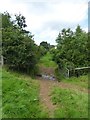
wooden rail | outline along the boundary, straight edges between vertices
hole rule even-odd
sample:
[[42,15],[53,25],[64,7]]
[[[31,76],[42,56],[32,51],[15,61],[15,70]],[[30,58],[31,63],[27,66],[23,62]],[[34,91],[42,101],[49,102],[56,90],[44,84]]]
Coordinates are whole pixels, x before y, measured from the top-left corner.
[[[88,67],[75,68],[73,70],[74,72],[78,70],[90,69],[89,65]],[[73,71],[66,68],[67,72],[67,77],[70,77],[70,71]],[[77,75],[78,78],[79,72],[74,73]]]

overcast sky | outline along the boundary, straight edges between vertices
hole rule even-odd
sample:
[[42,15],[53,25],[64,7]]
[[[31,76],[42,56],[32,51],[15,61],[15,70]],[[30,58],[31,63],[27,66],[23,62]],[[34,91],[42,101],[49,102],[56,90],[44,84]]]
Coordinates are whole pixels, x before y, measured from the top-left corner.
[[56,44],[55,41],[55,40],[59,33],[63,28],[72,28],[70,29],[74,30],[78,24],[81,25],[82,29],[86,31],[88,31],[88,1],[90,0],[1,0],[0,3],[0,12],[4,12],[7,11],[12,15],[20,13],[25,16],[26,19],[27,29],[28,30],[33,34],[34,34],[34,39],[36,44],[38,44],[42,41],[46,41],[51,44]]

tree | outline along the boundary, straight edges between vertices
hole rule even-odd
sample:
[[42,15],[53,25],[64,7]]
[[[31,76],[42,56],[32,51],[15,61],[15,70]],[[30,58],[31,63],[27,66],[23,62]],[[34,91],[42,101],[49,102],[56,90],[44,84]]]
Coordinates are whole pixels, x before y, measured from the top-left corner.
[[50,46],[50,44],[44,41],[43,40],[40,44],[40,46],[42,46],[47,50],[49,50]]
[[3,29],[2,31],[3,37],[2,45],[3,49],[3,53],[5,64],[7,64],[9,67],[10,68],[29,73],[33,70],[34,70],[36,63],[37,65],[38,58],[37,54],[38,48],[38,46],[34,43],[31,33],[25,32],[27,31],[23,32],[25,31],[22,32],[24,26],[25,28],[25,18],[20,16],[22,16],[21,14],[18,19],[18,17],[16,17],[16,20],[15,20],[17,24],[15,24],[15,22],[10,20],[11,16],[9,14],[5,13],[3,14],[2,15],[2,19],[4,19],[6,17],[5,21],[1,21],[3,22],[3,27],[2,25]]
[[19,14],[20,15],[15,15],[16,19],[14,22],[16,22],[16,25],[21,29],[25,28],[26,26],[27,28],[25,17],[23,15]]
[[88,66],[88,61],[87,56],[88,52],[87,47],[87,42],[88,38],[87,33],[82,30],[80,26],[77,26],[76,31],[74,32],[69,29],[63,29],[59,34],[56,40],[57,44],[57,54],[56,52],[54,56],[55,60],[59,66],[59,68],[65,68],[63,67],[67,68],[72,69],[75,67],[81,67]]
[[39,58],[47,53],[47,51],[43,46],[39,46],[38,48]]
[[12,23],[10,14],[6,11],[6,13],[5,11],[3,15],[2,13],[2,26],[3,30],[5,28],[7,28],[12,26]]

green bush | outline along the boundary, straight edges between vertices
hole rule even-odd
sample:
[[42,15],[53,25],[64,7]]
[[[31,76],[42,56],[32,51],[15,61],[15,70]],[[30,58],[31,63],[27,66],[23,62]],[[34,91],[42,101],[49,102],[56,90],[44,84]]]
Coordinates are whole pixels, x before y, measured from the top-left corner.
[[58,66],[55,70],[55,76],[59,82],[63,80],[61,79],[64,79],[65,78],[63,70],[60,70]]
[[88,53],[88,47],[87,49],[88,43],[88,33],[87,33],[81,29],[82,28],[78,25],[74,33],[70,28],[68,29],[64,29],[61,31],[56,39],[57,44],[57,48],[55,53],[54,54],[53,58],[56,62],[61,70],[63,68],[67,68],[72,69],[70,68],[84,67],[89,66]]
[[24,16],[20,15],[16,16],[16,17],[15,21],[11,21],[11,15],[10,17],[9,13],[5,13],[3,14],[2,15],[2,38],[3,36],[2,46],[4,59],[4,63],[8,65],[9,67],[9,68],[24,72],[29,73],[33,71],[32,68],[34,68],[38,61],[38,46],[34,43],[33,36],[32,34],[31,36],[31,33],[25,30],[24,31],[25,24],[25,20]]

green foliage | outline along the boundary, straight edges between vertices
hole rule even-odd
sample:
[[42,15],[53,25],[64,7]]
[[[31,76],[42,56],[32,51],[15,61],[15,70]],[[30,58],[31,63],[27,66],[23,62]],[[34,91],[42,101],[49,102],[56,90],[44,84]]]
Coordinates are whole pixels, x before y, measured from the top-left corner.
[[54,87],[52,91],[52,95],[51,93],[53,104],[59,105],[58,106],[58,107],[55,111],[55,115],[54,113],[55,118],[88,118],[88,94],[86,93],[81,92],[77,90],[75,91],[74,91],[67,89],[63,89],[56,87]]
[[49,50],[50,46],[50,44],[44,41],[43,40],[40,44],[40,46],[42,46],[47,50]]
[[25,75],[20,75],[22,74],[15,73],[8,71],[5,70],[7,69],[3,69],[2,84],[3,85],[2,92],[3,93],[2,100],[3,104],[2,111],[3,114],[2,115],[3,118],[43,118],[48,117],[47,113],[44,111],[43,110],[42,106],[40,105],[39,96],[39,86],[38,82]]
[[56,68],[57,66],[57,65],[52,59],[52,54],[49,53],[51,52],[46,52],[48,53],[40,58],[40,63],[39,61],[40,64],[45,66],[46,67],[52,67]]
[[0,120],[2,117],[2,68],[0,66]]
[[55,70],[55,75],[58,81],[59,82],[63,80],[64,78],[64,71],[59,69],[59,68],[58,66]]
[[16,25],[18,25],[18,27],[22,29],[23,28],[27,27],[25,19],[25,17],[20,14],[19,15],[15,15],[16,18],[15,23],[16,21]]
[[47,51],[43,46],[39,46],[38,51],[40,57],[41,57],[47,53]]
[[80,67],[87,66],[89,65],[88,56],[88,51],[87,47],[88,41],[88,37],[87,33],[83,31],[80,27],[81,26],[77,26],[76,31],[74,32],[69,29],[65,30],[67,29],[63,29],[59,34],[56,40],[57,44],[57,50],[54,56],[54,58],[57,63],[59,67],[59,68],[63,68],[74,69],[76,67]]
[[55,48],[54,47],[52,48],[48,51],[52,54],[56,53],[55,52]]
[[10,26],[12,26],[12,22],[10,21],[11,19],[11,17],[9,13],[8,12],[4,12],[4,14],[2,14],[2,28],[12,27]]
[[[32,72],[32,68],[34,68],[38,61],[38,55],[37,50],[38,52],[38,46],[34,43],[31,33],[23,29],[26,25],[25,24],[25,17],[20,14],[19,16],[16,16],[16,20],[15,21],[11,21],[10,18],[11,18],[9,14],[8,16],[8,13],[4,13],[3,15],[2,13],[2,19],[5,19],[5,21],[3,21],[3,28],[2,32],[3,36],[2,40],[3,38],[2,45],[3,49],[4,63],[6,63],[10,68],[25,72],[30,73],[31,70]],[[10,22],[11,26],[9,24]]]

